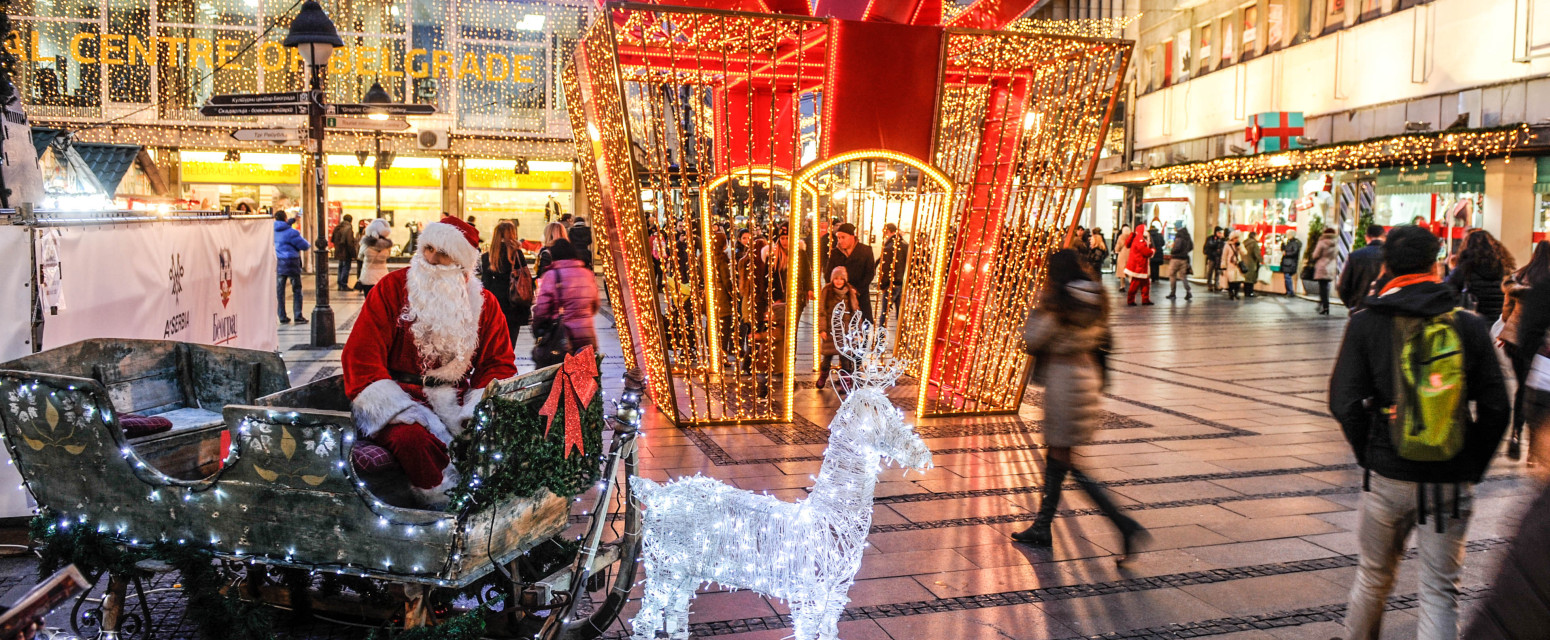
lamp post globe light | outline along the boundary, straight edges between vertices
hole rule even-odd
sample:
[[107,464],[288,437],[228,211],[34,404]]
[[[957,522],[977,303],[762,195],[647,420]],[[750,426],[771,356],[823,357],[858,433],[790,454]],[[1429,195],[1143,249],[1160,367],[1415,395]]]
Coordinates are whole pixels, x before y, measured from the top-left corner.
[[[373,133],[375,149],[374,169],[375,183],[375,196],[376,218],[383,218],[381,187],[384,159],[381,144],[381,133],[379,129]],[[393,99],[379,82],[374,82],[362,98],[362,103],[369,105],[382,105],[393,104]],[[380,121],[389,119],[388,113],[384,110],[373,109],[368,114],[368,118]]]
[[334,313],[329,303],[328,239],[326,213],[326,169],[323,143],[325,128],[324,71],[334,48],[344,46],[334,24],[317,0],[306,0],[291,24],[283,46],[295,47],[308,68],[310,77],[308,107],[308,151],[312,156],[314,208],[313,213],[316,219],[317,236],[314,246],[316,254],[316,299],[311,322],[311,346],[316,347],[329,347],[336,344]]

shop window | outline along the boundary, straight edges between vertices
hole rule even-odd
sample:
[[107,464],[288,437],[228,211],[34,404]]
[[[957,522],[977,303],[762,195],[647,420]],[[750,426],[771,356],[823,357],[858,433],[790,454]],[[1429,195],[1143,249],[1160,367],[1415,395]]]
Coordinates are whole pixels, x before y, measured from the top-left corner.
[[1203,74],[1209,70],[1214,62],[1212,42],[1212,24],[1207,22],[1196,26],[1197,36],[1197,65],[1198,73]]
[[1235,23],[1233,14],[1227,14],[1219,17],[1217,21],[1219,26],[1218,31],[1220,35],[1221,46],[1219,56],[1220,66],[1225,66],[1232,63],[1237,46]]
[[[106,49],[103,56],[108,75],[109,100],[113,102],[142,103],[151,103],[151,75],[154,67],[136,52],[133,64],[129,59],[129,53],[125,49],[133,42],[146,43],[151,42],[149,6],[121,7],[109,5],[108,34],[101,43]],[[110,58],[121,63],[107,62]]]
[[157,19],[164,24],[200,25],[215,26],[243,26],[254,27],[258,26],[258,3],[245,0],[156,0]]

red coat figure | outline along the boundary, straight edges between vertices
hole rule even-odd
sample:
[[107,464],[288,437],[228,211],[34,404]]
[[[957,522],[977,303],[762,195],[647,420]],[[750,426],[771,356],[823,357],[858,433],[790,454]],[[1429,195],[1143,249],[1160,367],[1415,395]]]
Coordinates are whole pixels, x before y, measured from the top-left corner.
[[457,218],[446,217],[425,227],[419,235],[418,251],[408,268],[385,275],[369,293],[342,353],[343,381],[359,433],[391,452],[405,471],[418,496],[430,506],[446,502],[445,491],[455,486],[458,480],[446,448],[473,413],[485,385],[517,374],[505,319],[493,295],[483,289],[475,270],[479,262],[478,232]]
[[1150,300],[1150,259],[1156,249],[1151,247],[1147,239],[1147,234],[1141,230],[1137,230],[1133,237],[1125,270],[1125,275],[1130,278],[1130,282],[1127,293],[1127,305],[1136,306],[1136,292],[1140,291],[1143,305],[1149,305],[1153,304]]

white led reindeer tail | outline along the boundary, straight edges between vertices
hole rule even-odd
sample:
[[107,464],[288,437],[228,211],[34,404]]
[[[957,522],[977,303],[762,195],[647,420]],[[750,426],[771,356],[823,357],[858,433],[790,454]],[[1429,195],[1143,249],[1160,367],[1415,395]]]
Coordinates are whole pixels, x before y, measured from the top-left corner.
[[632,622],[635,640],[652,640],[660,632],[675,640],[688,639],[688,606],[696,590],[705,582],[752,590],[790,602],[795,640],[837,639],[837,624],[861,561],[871,523],[874,490],[884,459],[908,469],[930,469],[931,452],[885,395],[903,370],[903,364],[884,358],[882,337],[866,321],[853,320],[847,328],[841,325],[842,308],[832,318],[837,350],[855,362],[848,393],[830,427],[829,442],[818,477],[805,501],[792,503],[738,489],[700,475],[661,485],[637,476],[630,481],[645,508],[643,557],[646,578],[641,610]]

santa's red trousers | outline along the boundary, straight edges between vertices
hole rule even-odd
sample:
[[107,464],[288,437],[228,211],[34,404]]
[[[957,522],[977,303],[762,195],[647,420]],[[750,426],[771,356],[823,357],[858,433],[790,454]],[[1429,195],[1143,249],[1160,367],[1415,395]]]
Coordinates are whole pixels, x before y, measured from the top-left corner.
[[1141,278],[1131,277],[1127,294],[1127,304],[1135,305],[1136,301],[1136,293],[1140,291],[1143,303],[1150,303],[1150,280]]
[[372,440],[392,454],[406,474],[413,486],[423,489],[433,489],[443,482],[443,471],[451,462],[445,445],[420,424],[389,424],[372,436]]

